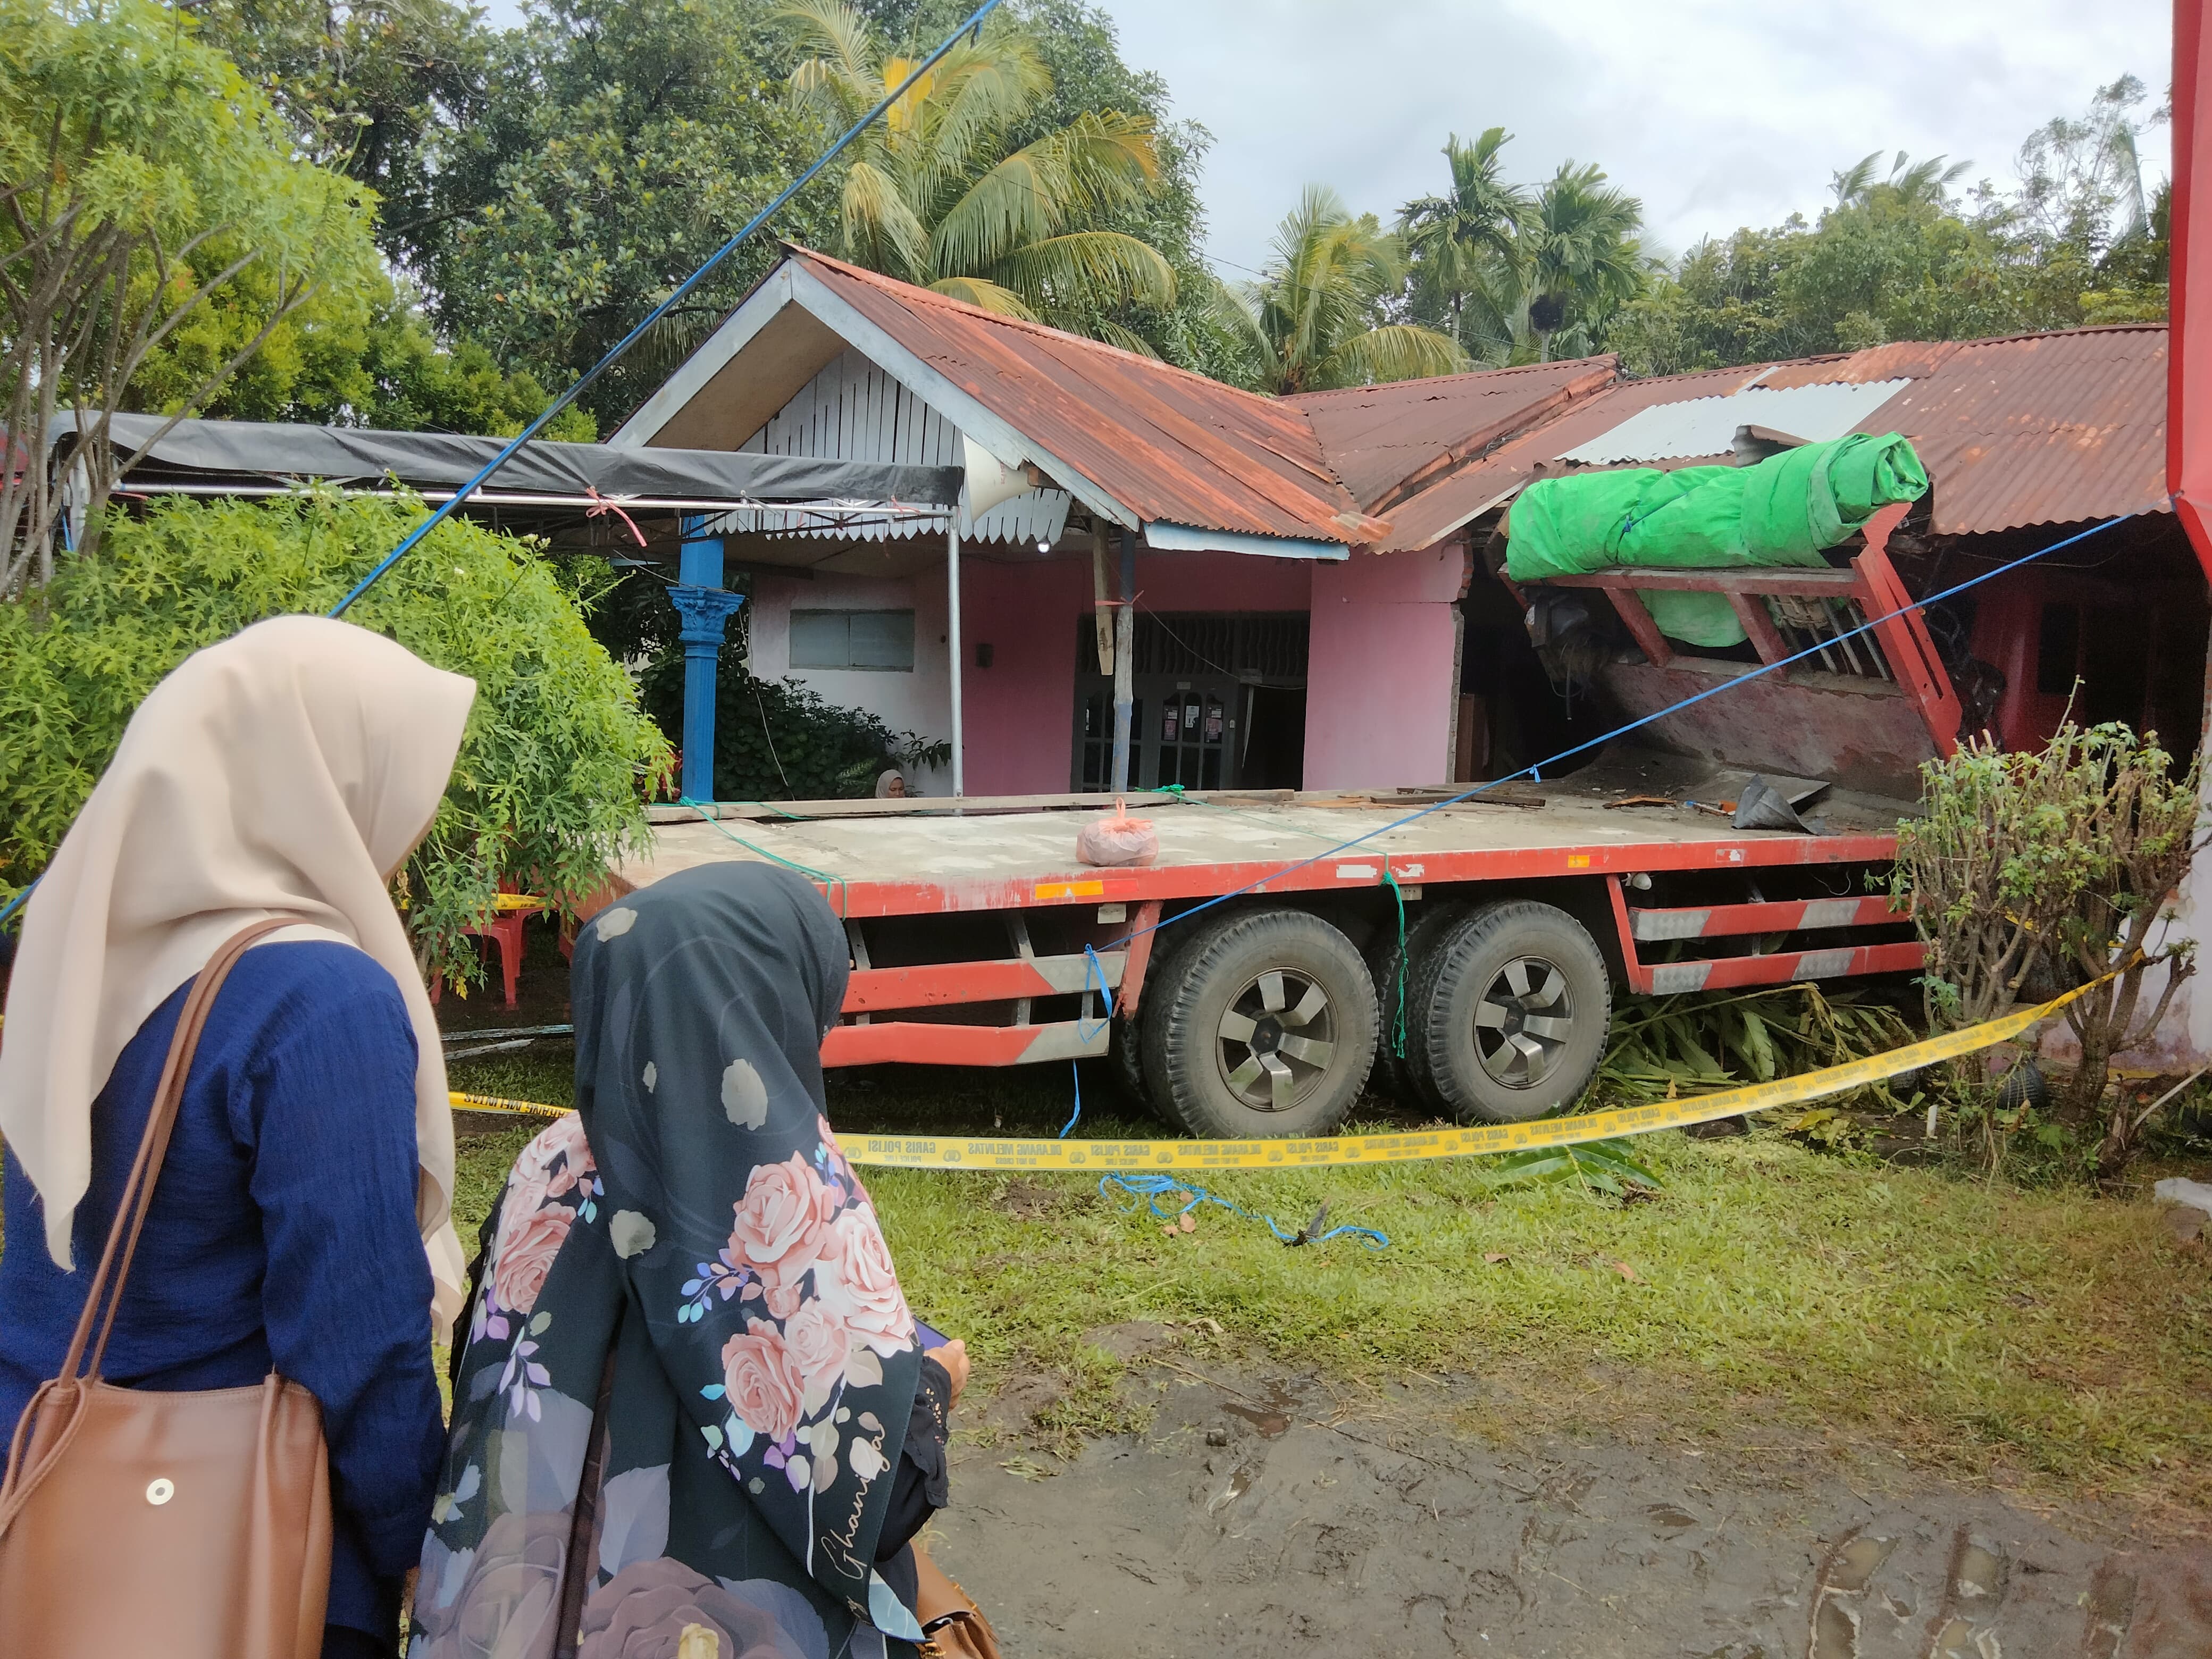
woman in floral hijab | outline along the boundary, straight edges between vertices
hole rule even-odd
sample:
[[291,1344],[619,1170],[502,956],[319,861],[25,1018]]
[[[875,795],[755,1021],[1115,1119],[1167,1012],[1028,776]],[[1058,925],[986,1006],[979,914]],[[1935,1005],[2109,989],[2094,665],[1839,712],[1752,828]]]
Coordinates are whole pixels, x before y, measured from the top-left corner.
[[945,1370],[923,1355],[871,1203],[821,1114],[820,1040],[840,1009],[849,964],[842,933],[817,890],[790,872],[755,865],[719,865],[672,876],[602,912],[583,929],[573,962],[578,1111],[548,1127],[520,1157],[490,1221],[465,1349],[459,1355],[447,1457],[416,1596],[410,1659],[823,1659],[902,1653],[920,1640],[911,1535],[945,1499],[944,1419],[951,1391]]

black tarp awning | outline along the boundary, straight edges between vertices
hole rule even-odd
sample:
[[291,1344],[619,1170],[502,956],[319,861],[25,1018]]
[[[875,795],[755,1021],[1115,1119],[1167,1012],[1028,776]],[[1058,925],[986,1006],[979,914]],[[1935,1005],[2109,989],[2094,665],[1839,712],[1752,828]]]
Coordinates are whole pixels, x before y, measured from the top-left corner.
[[[635,514],[724,510],[763,504],[818,510],[825,526],[863,517],[942,513],[957,501],[963,473],[957,468],[722,452],[532,441],[501,466],[468,502],[515,526],[567,523],[610,501]],[[433,501],[444,500],[501,451],[506,441],[492,438],[271,422],[185,419],[161,435],[118,482],[127,493],[265,494],[313,479],[362,489],[404,488]],[[163,416],[121,414],[112,416],[111,436],[119,463],[147,444],[166,422]],[[56,460],[76,441],[75,421],[66,415],[55,422]]]

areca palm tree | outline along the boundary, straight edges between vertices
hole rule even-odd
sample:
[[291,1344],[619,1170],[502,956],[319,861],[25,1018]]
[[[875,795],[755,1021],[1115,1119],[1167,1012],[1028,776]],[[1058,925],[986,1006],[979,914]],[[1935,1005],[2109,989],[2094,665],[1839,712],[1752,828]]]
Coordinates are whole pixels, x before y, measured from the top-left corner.
[[1641,200],[1607,184],[1605,173],[1595,164],[1577,165],[1570,160],[1540,188],[1530,226],[1521,241],[1520,279],[1527,329],[1541,339],[1540,357],[1549,362],[1556,347],[1570,347],[1565,355],[1578,355],[1591,345],[1610,314],[1643,290],[1650,264],[1640,246]]
[[[1092,216],[1140,202],[1160,178],[1157,136],[1148,118],[1091,112],[1026,145],[1010,149],[1007,138],[1051,89],[1051,76],[1031,42],[1010,31],[963,42],[944,58],[862,136],[840,198],[842,253],[854,263],[1005,315],[1096,332],[1116,345],[1151,355],[1148,344],[1099,313],[1130,301],[1164,307],[1175,301],[1175,273],[1160,252],[1133,235],[1085,228]],[[778,14],[795,25],[805,57],[789,80],[792,100],[843,127],[875,106],[913,72],[917,60],[885,49],[862,14],[844,0],[793,0]]]
[[1381,305],[1402,283],[1406,270],[1404,250],[1371,214],[1353,217],[1335,193],[1322,185],[1308,185],[1297,209],[1278,228],[1267,270],[1258,282],[1222,293],[1224,321],[1243,342],[1258,365],[1259,389],[1282,395],[1447,374],[1462,366],[1462,355],[1451,338],[1423,326],[1380,322]]
[[[1425,313],[1449,317],[1450,334],[1465,350],[1480,356],[1494,333],[1494,295],[1519,257],[1520,242],[1533,223],[1534,203],[1527,187],[1506,183],[1502,175],[1501,154],[1511,135],[1494,125],[1469,143],[1451,134],[1443,149],[1451,178],[1448,193],[1419,198],[1401,208],[1397,226],[1411,263],[1418,303]],[[1468,301],[1476,300],[1474,313],[1480,344],[1468,339]]]

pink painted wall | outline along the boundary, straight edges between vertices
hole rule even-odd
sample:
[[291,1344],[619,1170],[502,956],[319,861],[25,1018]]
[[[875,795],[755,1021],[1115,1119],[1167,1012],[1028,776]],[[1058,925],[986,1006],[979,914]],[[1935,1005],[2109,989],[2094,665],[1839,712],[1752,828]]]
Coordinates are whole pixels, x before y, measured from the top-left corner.
[[1452,719],[1456,700],[1456,602],[1466,583],[1466,553],[1457,544],[1413,553],[1353,554],[1350,561],[1314,568],[1304,784],[1309,789],[1410,787],[1448,781],[1450,775]]
[[[1063,553],[1053,557],[1003,562],[964,557],[962,580],[966,668],[963,688],[966,786],[971,794],[1060,793],[1067,789],[1073,770],[1073,725],[1079,624],[1092,615],[1094,592],[1090,556]],[[1312,566],[1309,562],[1216,554],[1153,554],[1140,550],[1136,565],[1139,607],[1152,611],[1306,611],[1310,602]],[[993,667],[977,668],[975,647],[992,644]],[[1118,584],[1118,546],[1109,549],[1109,580]]]
[[[1078,618],[1089,614],[1091,581],[1088,559],[1040,558],[1034,563],[998,563],[963,558],[962,574],[963,625],[965,662],[963,686],[965,785],[975,795],[1064,792],[1071,775]],[[992,667],[976,666],[976,647],[992,646]]]

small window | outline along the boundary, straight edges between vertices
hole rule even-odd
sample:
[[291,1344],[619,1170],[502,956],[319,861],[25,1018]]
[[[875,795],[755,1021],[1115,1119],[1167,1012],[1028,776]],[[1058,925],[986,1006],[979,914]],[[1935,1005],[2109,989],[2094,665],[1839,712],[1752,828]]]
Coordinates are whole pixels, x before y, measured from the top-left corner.
[[2080,641],[2080,611],[2073,604],[2046,604],[2042,610],[2036,671],[2036,691],[2040,695],[2065,696],[2073,690],[2076,677]]
[[839,669],[911,672],[914,667],[915,613],[911,611],[793,611],[789,617],[790,665],[794,669]]

